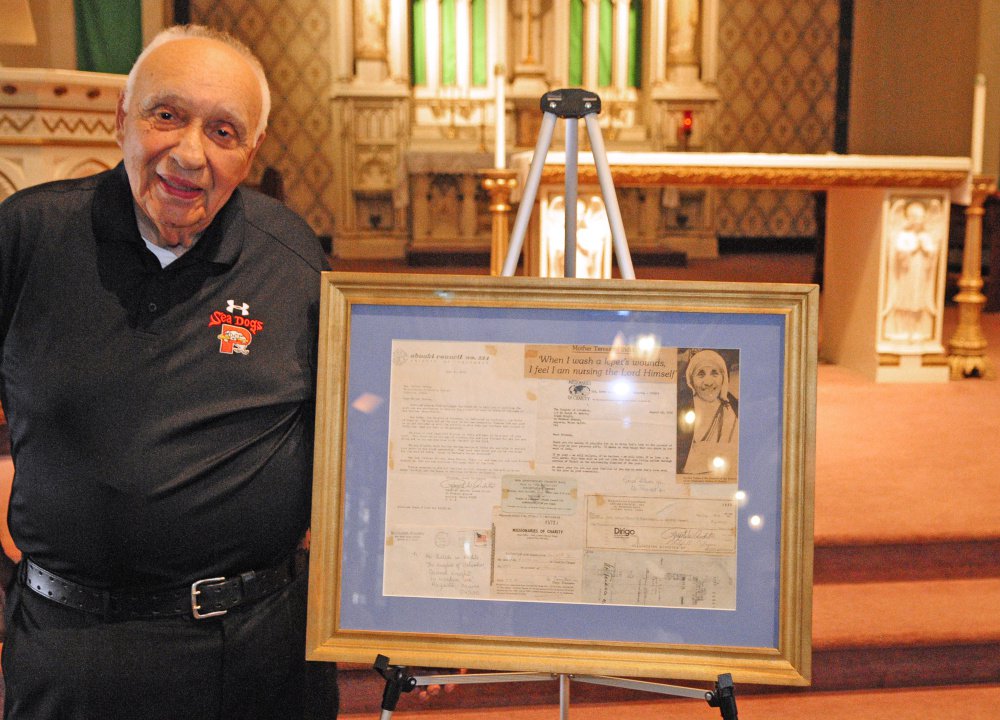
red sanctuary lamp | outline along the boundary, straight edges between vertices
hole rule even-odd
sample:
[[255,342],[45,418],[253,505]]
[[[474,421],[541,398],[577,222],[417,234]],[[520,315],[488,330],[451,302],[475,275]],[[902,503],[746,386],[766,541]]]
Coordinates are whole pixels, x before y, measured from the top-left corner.
[[680,128],[680,143],[682,151],[687,151],[689,143],[693,130],[693,110],[684,110],[682,116],[682,120]]

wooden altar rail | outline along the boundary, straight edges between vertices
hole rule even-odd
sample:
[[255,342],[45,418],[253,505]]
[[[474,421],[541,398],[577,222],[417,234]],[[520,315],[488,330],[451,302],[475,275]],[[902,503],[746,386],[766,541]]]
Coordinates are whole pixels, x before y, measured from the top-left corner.
[[[969,158],[902,156],[811,155],[740,153],[621,153],[607,154],[615,187],[644,187],[693,186],[741,189],[786,189],[820,191],[845,188],[939,189],[950,192],[953,202],[968,205],[960,291],[954,298],[959,307],[959,325],[949,345],[949,362],[952,378],[989,376],[990,372],[985,353],[986,341],[981,328],[981,312],[986,299],[982,293],[981,258],[983,201],[997,189],[995,179],[971,176]],[[542,172],[541,185],[557,185],[565,182],[564,153],[550,153]],[[598,183],[596,168],[590,153],[581,153],[578,160],[578,181],[580,185]],[[513,166],[525,174],[532,155],[525,153],[513,157]]]

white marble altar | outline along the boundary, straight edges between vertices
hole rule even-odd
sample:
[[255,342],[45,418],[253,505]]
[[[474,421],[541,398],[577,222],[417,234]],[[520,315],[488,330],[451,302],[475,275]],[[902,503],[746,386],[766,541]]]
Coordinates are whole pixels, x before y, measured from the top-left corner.
[[[821,306],[820,354],[824,360],[851,367],[880,382],[945,382],[950,376],[942,335],[947,245],[947,219],[951,201],[969,203],[970,159],[958,157],[760,154],[756,153],[645,153],[609,152],[608,159],[615,187],[662,187],[711,186],[823,190],[827,192],[825,275]],[[539,197],[549,204],[561,195],[565,179],[563,153],[549,153],[541,177]],[[549,245],[562,245],[562,228],[546,231],[556,223],[538,222],[539,234],[527,240],[529,254],[550,255]],[[579,193],[582,198],[598,194],[596,170],[590,153],[579,154]],[[523,184],[532,154],[515,154],[513,162]],[[595,239],[611,234],[593,222]]]
[[490,241],[488,216],[479,213],[486,208],[477,196],[481,173],[492,166],[494,158],[489,152],[411,151],[402,155],[402,165],[398,174],[402,181],[394,191],[393,202],[397,208],[409,208],[411,236],[407,252],[472,252],[488,249]]
[[114,166],[122,157],[115,138],[115,111],[119,94],[126,76],[63,70],[0,67],[0,200],[16,191],[45,181],[89,175]]

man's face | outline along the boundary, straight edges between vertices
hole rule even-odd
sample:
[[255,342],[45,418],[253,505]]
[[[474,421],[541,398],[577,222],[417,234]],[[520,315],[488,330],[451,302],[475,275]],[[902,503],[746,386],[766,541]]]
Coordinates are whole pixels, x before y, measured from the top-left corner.
[[140,66],[127,108],[120,100],[116,121],[117,138],[124,155],[125,165],[134,200],[156,228],[159,238],[148,238],[160,246],[189,248],[248,174],[254,156],[264,136],[254,138],[262,106],[260,86],[249,64],[234,50],[219,41],[202,38],[186,38],[165,43],[150,53]]

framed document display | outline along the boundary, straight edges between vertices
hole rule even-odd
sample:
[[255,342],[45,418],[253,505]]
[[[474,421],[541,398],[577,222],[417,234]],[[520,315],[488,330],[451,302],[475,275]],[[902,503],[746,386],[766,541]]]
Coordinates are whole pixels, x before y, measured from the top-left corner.
[[798,685],[809,683],[818,288],[812,285],[519,278],[471,276],[323,273],[307,649],[309,659],[369,663],[380,653],[404,665],[708,680],[727,672],[738,682]]

